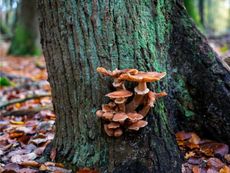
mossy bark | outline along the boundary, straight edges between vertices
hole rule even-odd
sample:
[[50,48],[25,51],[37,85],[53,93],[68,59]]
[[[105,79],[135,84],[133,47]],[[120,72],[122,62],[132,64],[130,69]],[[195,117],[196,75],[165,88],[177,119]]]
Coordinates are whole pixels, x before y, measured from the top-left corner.
[[39,42],[39,29],[37,12],[36,5],[36,0],[22,0],[18,8],[20,8],[15,29],[14,34],[12,38],[11,45],[9,49],[8,54],[15,55],[40,55],[41,53],[41,48]]
[[[202,41],[202,37],[190,22],[180,2],[172,0],[118,0],[112,1],[108,0],[102,1],[94,0],[90,1],[76,0],[55,0],[51,1],[41,0],[39,6],[41,17],[40,29],[42,38],[42,43],[48,69],[49,79],[52,89],[54,108],[57,115],[56,126],[56,135],[52,146],[58,150],[58,159],[77,167],[92,167],[104,172],[152,172],[171,173],[180,172],[180,165],[181,161],[170,122],[177,127],[178,121],[182,115],[189,116],[183,121],[189,124],[191,119],[199,114],[201,109],[205,113],[209,110],[205,107],[208,102],[196,97],[188,87],[188,81],[192,81],[197,92],[202,91],[206,87],[200,87],[202,76],[196,76],[196,63],[210,79],[204,80],[220,86],[222,81],[216,84],[213,80],[219,76],[210,71],[207,63],[209,62],[225,73],[227,73],[216,60],[215,56],[206,43]],[[95,115],[96,110],[100,108],[101,104],[108,102],[103,96],[112,89],[110,80],[100,77],[95,70],[99,65],[109,69],[122,68],[135,68],[145,71],[167,71],[167,77],[160,82],[149,85],[152,90],[168,92],[169,96],[158,101],[153,111],[147,116],[148,126],[136,133],[126,133],[120,138],[111,138],[104,133],[102,123]],[[222,103],[220,99],[215,107],[226,106],[230,103]],[[198,47],[204,45],[204,50]],[[203,65],[209,69],[203,69]],[[186,66],[182,66],[184,61]],[[210,98],[215,99],[215,95]],[[189,31],[182,30],[189,29]]]
[[177,111],[172,113],[177,117],[177,125],[179,125],[181,129],[195,130],[201,134],[204,134],[206,138],[212,138],[230,144],[230,87],[230,75],[229,68],[225,68],[222,61],[209,46],[207,40],[196,28],[193,23],[191,23],[186,14],[183,6],[178,3],[174,9],[174,17],[172,18],[173,28],[171,36],[171,42],[172,44],[169,52],[170,56],[169,63],[172,69],[170,75],[173,79],[171,83],[171,89],[174,103],[172,107],[177,108]]

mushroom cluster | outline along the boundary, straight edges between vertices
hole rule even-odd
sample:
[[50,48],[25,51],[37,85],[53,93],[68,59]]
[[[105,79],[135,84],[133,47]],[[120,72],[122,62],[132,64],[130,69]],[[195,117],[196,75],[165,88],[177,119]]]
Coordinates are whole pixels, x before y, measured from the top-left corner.
[[[166,73],[150,72],[145,72],[139,71],[135,69],[128,69],[120,70],[116,69],[113,71],[109,71],[102,67],[98,67],[97,70],[101,75],[112,77],[114,81],[113,80],[113,85],[116,90],[105,95],[113,100],[107,104],[103,104],[101,109],[96,112],[97,117],[103,119],[105,123],[104,125],[104,129],[107,135],[110,136],[118,137],[122,135],[124,130],[137,131],[141,128],[145,127],[148,123],[147,121],[143,120],[148,113],[151,107],[154,107],[154,104],[158,98],[168,95],[164,92],[157,93],[149,90],[147,86],[147,82],[153,82],[158,81],[166,75]],[[138,84],[134,89],[134,93],[127,90],[124,84],[125,81],[134,82]],[[131,98],[131,101],[128,101],[128,98]]]

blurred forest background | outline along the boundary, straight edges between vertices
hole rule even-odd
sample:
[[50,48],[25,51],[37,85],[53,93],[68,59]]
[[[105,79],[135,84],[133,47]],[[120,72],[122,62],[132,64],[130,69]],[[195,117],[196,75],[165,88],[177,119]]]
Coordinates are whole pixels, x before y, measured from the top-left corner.
[[[6,54],[20,56],[38,56],[42,54],[41,47],[39,41],[39,34],[38,23],[39,15],[36,9],[36,0],[0,0],[0,39],[1,47],[0,45],[1,56]],[[228,58],[230,53],[229,54],[230,44],[230,0],[184,0],[185,6],[189,14],[194,22],[199,28],[202,33],[207,36],[209,40],[211,45],[219,55],[229,63],[230,63]]]

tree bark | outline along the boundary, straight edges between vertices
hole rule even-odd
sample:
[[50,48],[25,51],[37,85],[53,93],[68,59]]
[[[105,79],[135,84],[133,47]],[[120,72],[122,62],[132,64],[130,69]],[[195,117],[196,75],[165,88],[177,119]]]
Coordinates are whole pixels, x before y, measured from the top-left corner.
[[206,39],[189,20],[183,9],[183,6],[177,5],[174,10],[173,27],[171,41],[173,44],[169,50],[171,68],[174,72],[170,75],[175,80],[171,82],[171,87],[176,104],[174,106],[179,108],[181,111],[172,113],[178,118],[178,124],[184,129],[194,129],[210,138],[226,142],[230,145],[230,115],[229,117],[230,109],[230,76],[229,67],[228,69],[224,67],[223,62],[213,51],[208,44]]
[[[189,19],[184,8],[179,1],[171,0],[125,0],[113,1],[107,0],[103,1],[93,0],[88,2],[79,0],[71,0],[67,1],[59,0],[48,1],[40,0],[39,5],[41,16],[40,28],[43,48],[48,70],[49,79],[52,89],[54,108],[57,115],[56,126],[56,135],[52,146],[58,150],[58,159],[72,164],[73,167],[92,167],[98,169],[102,172],[139,172],[150,172],[171,173],[180,172],[180,165],[181,161],[175,139],[171,122],[176,130],[186,126],[200,130],[204,125],[205,116],[215,119],[219,114],[223,117],[227,115],[230,107],[229,96],[229,74],[216,59],[216,55],[212,51],[201,34],[195,28]],[[165,99],[159,100],[154,109],[147,117],[148,126],[136,133],[126,133],[120,138],[110,138],[104,133],[101,122],[95,115],[96,110],[100,109],[101,104],[108,102],[103,96],[112,89],[110,80],[102,78],[96,72],[97,66],[102,66],[108,69],[136,68],[145,71],[167,71],[167,77],[160,82],[151,84],[150,88],[156,91],[165,90],[170,95]],[[217,127],[215,123],[211,128],[207,128],[208,132],[213,132],[213,135],[221,133],[213,131]],[[218,119],[225,126],[228,122],[223,121]],[[202,121],[193,123],[195,118]],[[179,124],[180,119],[185,123]],[[227,131],[230,127],[224,127]],[[226,133],[225,138],[230,135]]]

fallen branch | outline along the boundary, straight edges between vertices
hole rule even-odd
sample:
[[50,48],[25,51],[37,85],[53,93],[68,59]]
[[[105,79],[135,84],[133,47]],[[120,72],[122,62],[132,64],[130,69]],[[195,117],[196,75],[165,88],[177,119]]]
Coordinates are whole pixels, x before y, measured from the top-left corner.
[[49,110],[53,111],[53,107],[51,103],[50,105],[42,106],[40,106],[32,108],[24,109],[9,111],[5,112],[0,115],[5,116],[12,116],[12,115],[17,117],[18,116],[25,116],[23,115],[31,116],[35,114],[40,112],[41,111],[45,110]]
[[51,97],[51,94],[43,94],[37,95],[39,94],[35,94],[30,96],[29,96],[25,98],[19,99],[14,99],[7,102],[5,102],[0,105],[0,109],[2,109],[7,106],[18,103],[21,103],[29,100],[38,99],[44,97]]
[[14,87],[9,87],[5,89],[4,88],[1,92],[4,94],[8,93],[9,92],[15,91],[16,90],[27,89],[27,90],[32,87],[40,88],[41,86],[46,84],[49,83],[45,80],[41,80],[43,81],[28,82],[21,85],[18,85]]

